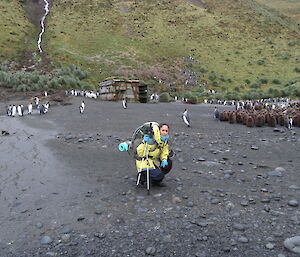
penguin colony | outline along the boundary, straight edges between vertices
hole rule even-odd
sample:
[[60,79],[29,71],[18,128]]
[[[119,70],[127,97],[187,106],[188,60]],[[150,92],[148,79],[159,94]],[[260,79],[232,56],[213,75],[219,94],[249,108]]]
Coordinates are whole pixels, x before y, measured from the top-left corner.
[[267,109],[262,106],[264,105],[254,105],[252,109],[237,110],[233,111],[225,110],[219,113],[219,121],[227,121],[231,124],[239,123],[247,126],[248,127],[261,127],[265,125],[272,127],[274,127],[277,125],[284,126],[290,129],[294,126],[296,127],[300,127],[300,102],[296,103],[293,103],[288,106],[290,107],[282,108]]

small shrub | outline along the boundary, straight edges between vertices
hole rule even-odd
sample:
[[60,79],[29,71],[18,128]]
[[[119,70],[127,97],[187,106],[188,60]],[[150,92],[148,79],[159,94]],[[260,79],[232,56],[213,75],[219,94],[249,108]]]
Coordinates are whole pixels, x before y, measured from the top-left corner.
[[251,82],[249,79],[245,79],[244,82],[249,85]]
[[264,65],[265,63],[265,61],[263,60],[258,60],[257,63],[259,65]]
[[192,104],[197,104],[198,102],[197,96],[193,95],[189,98],[189,102]]
[[260,84],[267,84],[268,83],[268,79],[264,78],[262,78],[259,80]]
[[215,87],[218,87],[218,82],[217,81],[213,81],[212,85]]
[[208,78],[209,80],[214,81],[217,77],[215,73],[216,72],[211,72]]
[[294,71],[298,73],[300,73],[300,68],[299,67],[295,67]]
[[281,83],[281,81],[277,79],[273,79],[272,82],[274,84],[280,85]]
[[170,102],[170,97],[169,93],[165,92],[159,95],[159,102]]

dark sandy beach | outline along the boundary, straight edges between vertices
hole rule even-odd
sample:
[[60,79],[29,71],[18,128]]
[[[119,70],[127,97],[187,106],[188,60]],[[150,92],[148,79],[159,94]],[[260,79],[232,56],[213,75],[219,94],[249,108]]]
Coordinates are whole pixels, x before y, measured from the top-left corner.
[[[68,97],[69,106],[54,102],[47,114],[11,118],[4,115],[4,102],[1,103],[0,130],[7,130],[11,135],[0,137],[0,256],[31,256],[174,256],[298,256],[283,247],[283,241],[287,238],[299,235],[300,223],[299,197],[300,193],[299,169],[300,165],[300,129],[294,127],[294,133],[280,126],[278,132],[269,127],[249,128],[242,125],[225,123],[213,119],[213,105],[184,105],[180,103],[161,104],[144,104],[130,103],[127,110],[123,109],[120,102],[108,102],[84,99],[86,103],[86,112],[80,116],[78,108],[82,98]],[[135,128],[147,121],[165,122],[170,124],[170,145],[176,152],[173,169],[165,178],[166,188],[153,187],[148,197],[146,188],[135,188],[136,171],[134,162],[127,153],[119,152],[117,148],[119,143],[131,137]],[[193,126],[187,128],[182,121],[180,115],[184,108],[189,108]],[[27,104],[24,99],[15,102]]]

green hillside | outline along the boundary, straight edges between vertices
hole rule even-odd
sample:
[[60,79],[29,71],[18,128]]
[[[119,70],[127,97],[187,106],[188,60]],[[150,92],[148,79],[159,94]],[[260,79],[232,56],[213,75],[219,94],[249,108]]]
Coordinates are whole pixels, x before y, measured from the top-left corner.
[[[78,0],[55,0],[48,15],[45,33],[42,46],[44,50],[42,57],[48,60],[55,66],[62,66],[73,64],[88,72],[89,76],[84,81],[95,87],[97,82],[111,76],[135,77],[150,83],[161,80],[172,87],[180,87],[187,79],[190,84],[208,83],[208,87],[223,91],[243,92],[248,89],[259,90],[271,87],[283,88],[300,78],[300,33],[293,16],[287,17],[281,11],[287,10],[289,6],[295,9],[300,8],[300,4],[294,0],[279,1],[283,7],[276,11],[267,7],[266,0],[238,0],[206,0],[203,5],[197,0],[154,0],[140,1]],[[32,47],[32,42],[28,37],[34,31],[24,16],[17,0],[0,2],[6,9],[6,21],[0,20],[1,26],[12,18],[11,9],[18,10],[12,14],[18,20],[9,23],[12,31],[17,30],[13,43],[7,43],[6,36],[11,40],[12,36],[5,31],[0,40],[2,60],[13,56],[23,48]],[[26,40],[31,43],[24,44]]]

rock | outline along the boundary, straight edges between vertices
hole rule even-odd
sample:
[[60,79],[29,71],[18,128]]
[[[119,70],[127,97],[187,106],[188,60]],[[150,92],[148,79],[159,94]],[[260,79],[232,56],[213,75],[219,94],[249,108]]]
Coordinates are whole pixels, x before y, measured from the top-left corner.
[[145,250],[146,254],[151,255],[155,255],[156,249],[153,247],[149,247]]
[[277,257],[287,257],[283,254],[278,254]]
[[240,203],[242,207],[243,205],[244,207],[248,206],[248,201],[243,201]]
[[266,246],[266,248],[271,250],[272,249],[276,246],[275,245],[271,243],[267,243]]
[[63,234],[67,234],[71,232],[73,230],[69,227],[63,226],[60,230],[59,228],[59,233]]
[[234,223],[232,227],[233,227],[233,229],[240,231],[244,231],[246,228],[246,226],[242,224],[238,223]]
[[300,190],[300,186],[295,185],[291,185],[290,187],[289,185],[289,189],[296,190]]
[[216,198],[215,198],[211,200],[211,204],[216,204],[220,203],[220,200]]
[[283,243],[284,245],[289,251],[300,254],[300,236],[296,236],[294,237],[293,237],[285,239],[284,243]]
[[220,163],[212,161],[206,161],[202,163],[204,164],[203,165],[210,167],[215,166],[217,166],[222,165]]
[[51,244],[53,240],[52,241],[51,237],[47,236],[43,236],[40,242],[42,243],[40,244]]
[[285,169],[281,167],[277,167],[276,169],[275,167],[275,170],[268,172],[269,177],[270,176],[274,176],[281,177],[286,170]]
[[62,240],[66,242],[67,240],[68,242],[70,238],[70,234],[63,234],[61,237]]
[[299,205],[298,201],[293,199],[294,200],[290,200],[288,203],[289,206],[294,207],[298,207]]
[[248,243],[249,242],[248,238],[244,237],[245,236],[240,236],[237,241],[241,243]]
[[206,161],[206,159],[202,157],[200,157],[196,160],[203,162],[201,161]]
[[182,158],[178,158],[178,162],[183,163],[184,161],[184,159]]
[[94,237],[96,237],[100,239],[104,239],[106,237],[105,233],[94,233]]
[[172,203],[176,204],[181,202],[181,201],[180,197],[174,196],[172,198]]
[[281,132],[281,130],[277,128],[275,128],[274,127],[273,132]]
[[167,243],[171,243],[172,241],[172,236],[170,235],[165,235],[163,238],[163,242]]
[[259,147],[255,146],[251,146],[251,149],[254,150],[259,150]]
[[81,216],[80,215],[77,219],[77,221],[81,221],[85,219],[85,217]]
[[48,252],[47,251],[46,256],[49,256],[54,257],[52,256],[57,256],[57,253],[53,252]]
[[43,224],[39,222],[36,224],[36,227],[40,229],[41,228],[43,227]]
[[193,201],[189,201],[186,206],[189,207],[193,207],[194,206],[194,202]]

